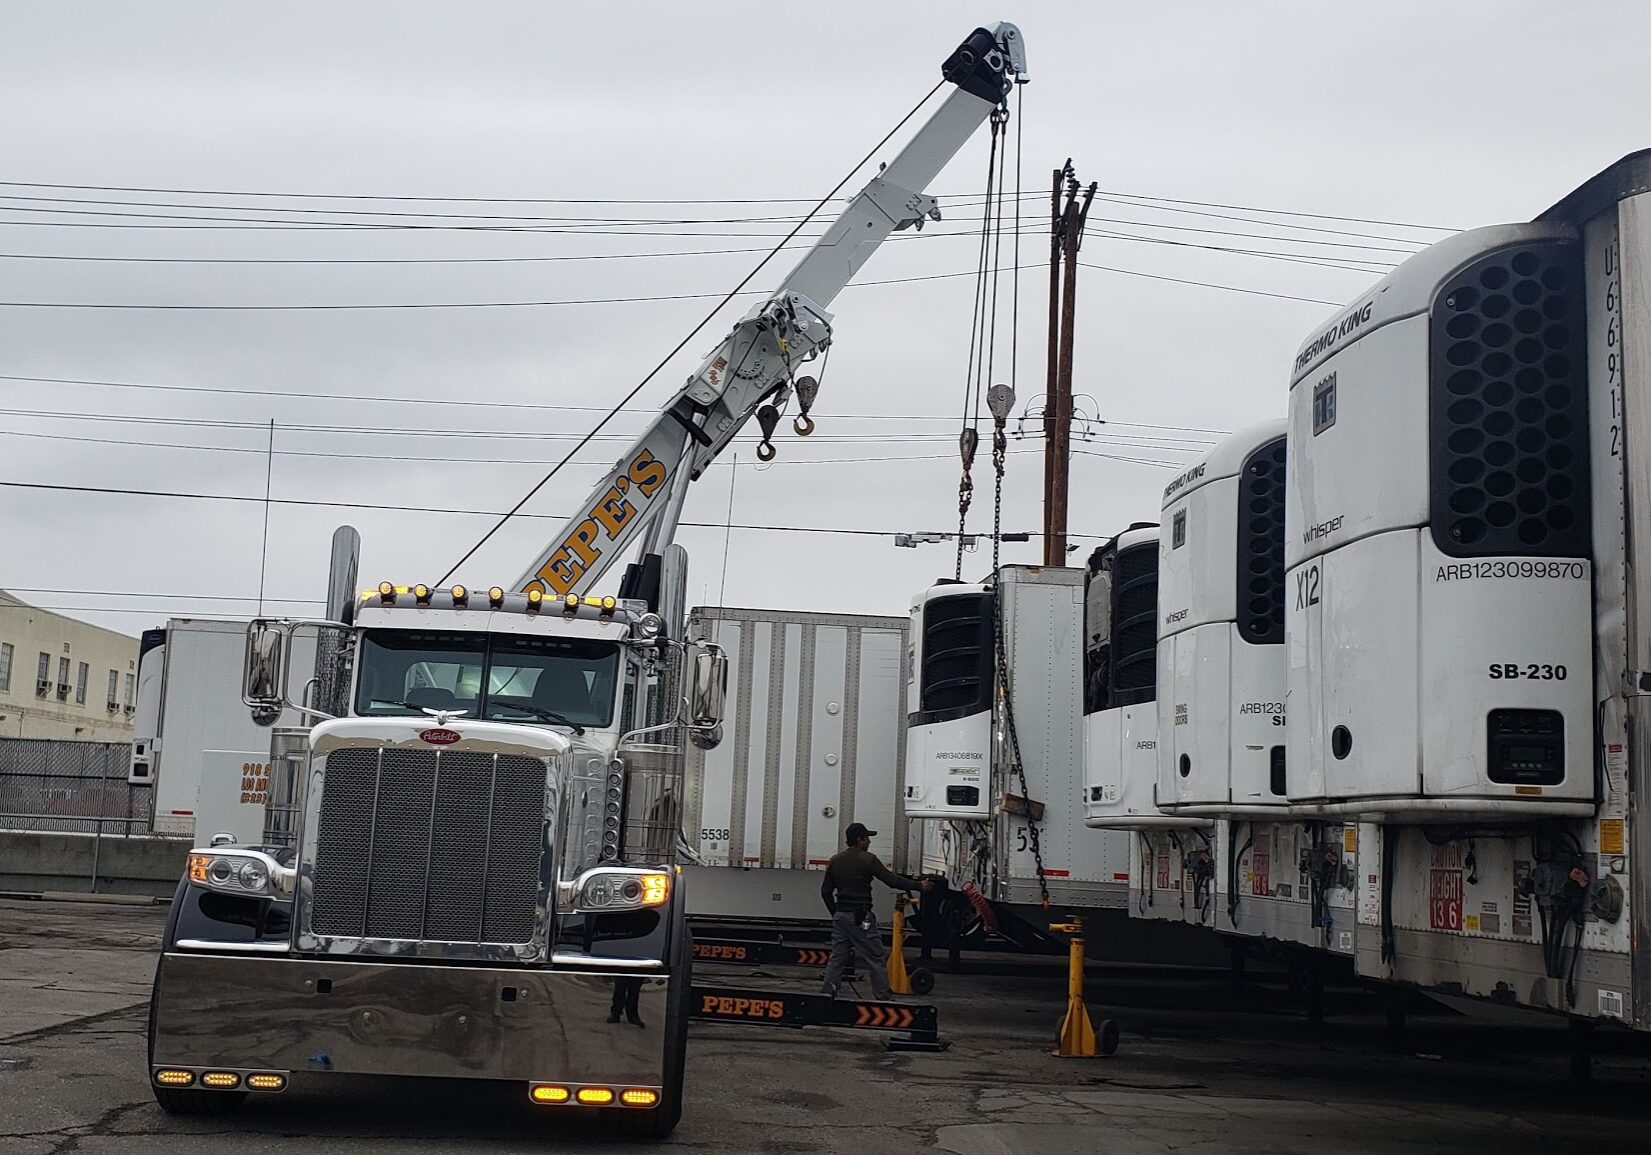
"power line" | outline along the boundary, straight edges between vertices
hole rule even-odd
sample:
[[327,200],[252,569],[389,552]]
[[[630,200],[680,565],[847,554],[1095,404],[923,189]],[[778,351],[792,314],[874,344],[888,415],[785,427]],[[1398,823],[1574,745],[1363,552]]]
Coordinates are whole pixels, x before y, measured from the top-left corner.
[[[428,430],[295,424],[280,424],[276,431],[336,434],[341,435],[519,440],[554,443],[572,441],[633,442],[635,434],[617,433],[585,438],[577,434],[489,431]],[[268,422],[0,409],[0,415],[65,421],[258,431],[267,430]],[[1116,448],[1198,453],[1214,443],[1202,438],[1183,438],[1151,433],[1108,433],[1089,428],[1081,439]],[[293,449],[275,449],[275,455],[349,460],[452,462],[486,464],[545,464],[544,459],[467,458],[431,453],[381,454]],[[0,430],[2,436],[180,450],[198,450],[265,454],[267,449],[102,438],[27,430]],[[950,443],[951,435],[938,433],[915,433],[820,435],[810,438],[812,444],[879,446]],[[855,457],[828,459],[788,459],[787,464],[901,460],[897,457],[877,458]]]
[[[3,588],[6,594],[29,594],[59,596],[90,596],[94,595],[119,597],[162,598],[183,601],[214,601],[244,603],[257,603],[258,598],[216,594],[204,594],[200,595],[163,592],[129,591],[110,590],[100,587],[90,590],[84,588],[75,589],[8,586]],[[324,604],[325,599],[315,598],[283,597],[266,596],[263,600],[267,602],[298,604]],[[49,607],[33,606],[28,608],[44,609]],[[0,609],[6,605],[0,602]]]
[[[196,493],[7,480],[0,480],[0,487],[41,491],[185,500],[227,504],[264,503],[262,495]],[[378,503],[271,498],[271,504],[300,507],[466,516],[501,517],[498,511],[384,504]],[[830,534],[865,537],[892,537],[903,531],[867,529],[860,527],[785,526],[760,524],[684,521],[682,525],[697,528],[722,529],[732,528],[744,531],[807,534]],[[567,520],[564,514],[520,513],[515,515],[534,520]]]
[[1189,205],[1204,208],[1218,208],[1285,216],[1292,216],[1349,223],[1371,224],[1397,228],[1416,228],[1444,232],[1460,232],[1459,228],[1451,226],[1436,226],[1424,224],[1353,216],[1335,215],[1213,202],[1127,193],[1116,190],[1102,190],[1111,197],[1126,197],[1136,200],[1149,200],[1178,205]]
[[[699,198],[589,198],[401,195],[235,190],[14,181],[0,181],[0,187],[35,188],[193,196],[244,196],[291,199],[361,200],[406,203],[631,205],[730,204],[811,204],[814,198],[781,197]],[[1401,228],[1418,228],[1432,231],[1457,232],[1458,228],[1379,219],[1169,197],[1114,190],[1100,190],[1107,197],[1204,208],[1211,208]],[[980,197],[978,192],[940,198],[949,200]],[[1042,199],[1040,193],[1025,193],[1022,199]]]
[[[0,301],[0,307],[59,309],[194,311],[359,311],[578,306],[643,303],[721,298],[723,303],[739,296],[772,296],[771,290],[736,290],[727,294],[714,292],[621,297],[518,301],[303,304],[235,304]],[[974,275],[972,271],[855,282],[846,287],[856,288],[949,279]]]
[[[422,454],[367,454],[285,449],[268,450],[250,446],[229,446],[143,441],[4,429],[0,436],[71,443],[107,445],[154,450],[231,453],[246,455],[342,460],[346,461],[405,462],[424,464],[527,465],[544,466],[544,458],[459,457]],[[806,458],[781,458],[763,465],[857,465],[877,463],[943,460],[956,460],[956,454],[939,454]],[[1159,444],[1143,440],[1098,442],[1113,448],[1196,454],[1203,451],[1214,443],[1194,443],[1195,449],[1169,444]],[[611,468],[605,460],[571,463],[583,468]],[[710,468],[733,468],[730,462],[712,462]],[[1036,450],[1016,451],[1016,455],[1033,454]],[[748,462],[747,468],[758,468],[755,464]]]
[[1346,301],[1334,301],[1239,287],[1230,285],[1149,273],[1080,261],[1082,267],[1118,274],[1180,284],[1238,292],[1250,295],[1312,303],[1339,308]]
[[[724,296],[718,293],[686,293],[622,297],[598,297],[511,301],[303,303],[271,304],[205,304],[201,303],[0,301],[0,307],[85,310],[258,312],[371,311],[560,307],[665,302],[703,299]],[[1123,234],[1098,233],[1116,239],[1235,253],[1375,275],[1374,270],[1349,267],[1320,258],[1306,257],[1256,250],[1244,250]],[[975,276],[973,270],[966,272],[928,274],[851,283],[847,289],[924,282]],[[1206,287],[1319,303],[1334,303],[1204,281],[1188,281]],[[1113,267],[1112,272],[1163,280],[1178,279]],[[726,297],[772,295],[766,290],[737,290]]]
[[[605,412],[604,407],[525,402],[514,402],[339,393],[312,393],[303,391],[182,385],[97,379],[0,374],[0,381],[77,385],[94,387],[233,396],[293,398],[332,402],[343,400],[373,403],[389,403],[556,412]],[[911,415],[860,413],[831,414],[830,420],[955,421],[953,417],[940,414]],[[1098,423],[1125,427],[1225,435],[1228,430],[1106,420]],[[636,406],[622,410],[628,413],[657,415],[657,408]]]
[[[0,200],[35,200],[55,203],[108,204],[127,207],[201,209],[217,212],[234,211],[247,212],[270,211],[358,217],[379,216],[426,219],[502,221],[575,227],[624,225],[659,226],[795,223],[799,218],[775,216],[706,218],[582,218],[412,212],[389,210],[299,209],[276,206],[257,207],[50,197],[21,197],[0,195]],[[1208,233],[1257,239],[1282,240],[1309,245],[1408,253],[1430,242],[1414,241],[1409,248],[1371,245],[1304,237],[1281,237],[1271,233],[1253,233],[1207,226],[1185,225],[1120,218],[1094,218],[1102,222],[1185,232]],[[1280,227],[1393,242],[1399,238],[1287,224],[1273,224]],[[3,205],[0,209],[22,212],[57,212],[28,205]],[[1264,225],[1270,222],[1221,214],[1198,214]],[[1142,208],[1133,202],[1112,198],[1110,203]],[[309,221],[314,224],[347,224],[352,222]],[[181,217],[176,219],[250,219]],[[143,214],[170,218],[173,214]],[[90,215],[124,215],[128,214],[94,213]],[[1162,210],[1186,213],[1194,210]]]

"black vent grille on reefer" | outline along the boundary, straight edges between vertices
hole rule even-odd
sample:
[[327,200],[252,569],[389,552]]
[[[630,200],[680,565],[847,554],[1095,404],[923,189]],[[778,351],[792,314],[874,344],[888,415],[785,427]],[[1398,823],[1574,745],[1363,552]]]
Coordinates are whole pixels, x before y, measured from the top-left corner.
[[1431,521],[1435,544],[1451,556],[1517,555],[1587,556],[1591,551],[1582,273],[1579,246],[1566,240],[1523,245],[1494,252],[1460,271],[1441,288],[1433,304],[1430,323]]
[[1114,707],[1150,701],[1156,696],[1157,592],[1160,548],[1156,539],[1120,550],[1116,556],[1113,590],[1113,622],[1109,704]]
[[1245,459],[1240,476],[1238,516],[1238,563],[1237,608],[1240,637],[1253,644],[1282,644],[1284,637],[1284,506],[1286,459],[1286,437],[1281,436],[1257,448]]
[[964,717],[990,708],[995,660],[993,598],[988,592],[937,597],[923,606],[922,631],[920,713],[915,723],[924,724]]

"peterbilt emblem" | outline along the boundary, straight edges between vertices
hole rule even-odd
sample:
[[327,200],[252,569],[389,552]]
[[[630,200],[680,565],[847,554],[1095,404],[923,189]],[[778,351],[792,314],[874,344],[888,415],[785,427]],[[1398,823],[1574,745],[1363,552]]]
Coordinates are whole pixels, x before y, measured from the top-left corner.
[[462,734],[447,728],[441,727],[433,727],[420,732],[419,737],[425,743],[441,746],[451,745],[461,740]]

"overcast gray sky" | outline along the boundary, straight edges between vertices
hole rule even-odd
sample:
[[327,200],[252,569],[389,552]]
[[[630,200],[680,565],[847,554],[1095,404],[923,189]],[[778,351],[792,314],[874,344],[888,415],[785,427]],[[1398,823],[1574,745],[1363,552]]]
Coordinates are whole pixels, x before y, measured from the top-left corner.
[[[334,305],[546,301],[724,293],[758,254],[500,262],[511,259],[767,248],[790,223],[721,221],[790,215],[826,191],[937,80],[939,62],[975,24],[1012,19],[1024,29],[1033,81],[1024,94],[1024,263],[1044,262],[1048,174],[1067,157],[1103,190],[1084,249],[1082,271],[1075,375],[1082,408],[1109,420],[1073,461],[1072,529],[1083,550],[1133,520],[1156,520],[1162,484],[1218,431],[1280,413],[1294,345],[1331,307],[1356,295],[1390,263],[1448,229],[1529,218],[1618,156],[1646,145],[1646,97],[1626,52],[1651,41],[1651,8],[1639,3],[976,3],[782,5],[701,1],[691,4],[6,4],[0,19],[0,181],[0,208],[0,481],[261,497],[268,421],[275,420],[275,499],[499,510],[513,504],[599,412],[411,403],[435,400],[608,408],[709,309],[708,299],[512,307],[234,311],[23,307],[20,303]],[[811,441],[783,437],[776,465],[753,469],[755,428],[691,492],[688,520],[722,523],[733,472],[735,524],[881,530],[949,530],[955,525],[956,453],[974,282],[959,276],[846,289]],[[262,505],[5,487],[0,506],[0,587],[133,633],[172,614],[245,615],[258,591]],[[903,615],[911,593],[952,570],[949,545],[897,551],[887,537],[733,531],[722,588],[724,532],[685,528],[694,602]],[[485,517],[277,504],[269,511],[267,592],[275,598],[319,598],[330,530],[344,519],[363,531],[363,580],[435,581],[490,524]],[[936,234],[885,245],[861,276],[871,281],[969,272],[986,158],[984,130],[931,189],[953,205]],[[459,575],[477,587],[513,580],[558,523],[514,520]],[[340,229],[337,223],[487,224],[472,216],[393,217],[383,212],[609,218],[608,235],[447,228]],[[1019,383],[1023,403],[1043,391],[1046,276],[1036,268],[1021,277]],[[1036,444],[1020,441],[1010,454],[1004,529],[1037,530],[1042,467]],[[528,509],[565,514],[624,446],[594,443]],[[750,297],[697,338],[639,401],[667,398]],[[332,221],[325,229],[226,228],[189,217]],[[990,470],[984,464],[971,529],[990,531]],[[371,198],[523,198],[544,203],[405,202]],[[16,378],[67,378],[206,391],[67,384]],[[665,204],[556,204],[588,198],[636,198]],[[1037,560],[1037,544],[1005,547],[1005,560]],[[632,434],[648,417],[636,411],[609,428]],[[252,389],[315,393],[315,400],[252,395]],[[720,222],[641,227],[634,219]],[[20,254],[148,260],[22,259]],[[790,257],[755,282],[772,287]],[[344,194],[324,201],[262,194]]]

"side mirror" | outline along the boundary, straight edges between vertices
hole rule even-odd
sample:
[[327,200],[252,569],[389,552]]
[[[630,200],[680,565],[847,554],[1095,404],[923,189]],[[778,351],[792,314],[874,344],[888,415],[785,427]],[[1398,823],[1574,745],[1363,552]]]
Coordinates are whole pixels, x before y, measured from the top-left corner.
[[724,714],[728,669],[727,656],[721,648],[702,644],[689,649],[693,660],[689,698],[688,726],[697,731],[710,731],[719,727]]
[[279,718],[285,703],[286,634],[278,623],[260,619],[249,623],[243,684],[243,701],[251,708],[254,722],[261,726],[273,725]]

